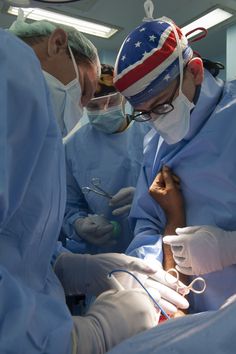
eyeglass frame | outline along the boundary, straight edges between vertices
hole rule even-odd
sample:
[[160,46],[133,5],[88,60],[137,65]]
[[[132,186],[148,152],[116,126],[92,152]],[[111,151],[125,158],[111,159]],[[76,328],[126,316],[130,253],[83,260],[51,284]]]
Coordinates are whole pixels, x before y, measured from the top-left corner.
[[[168,102],[160,104],[157,105],[150,110],[149,111],[145,111],[135,114],[135,109],[131,115],[131,119],[136,121],[139,122],[144,122],[148,121],[152,119],[151,114],[153,113],[157,115],[164,115],[174,110],[174,107],[172,103],[175,97],[176,93],[179,88],[180,81],[180,77],[178,75],[176,85],[172,94]],[[168,110],[163,113],[163,111],[158,112],[154,112],[154,110],[158,109],[158,107],[162,107],[164,106],[167,105],[169,106],[169,110]],[[138,118],[139,116],[140,118],[140,119]]]

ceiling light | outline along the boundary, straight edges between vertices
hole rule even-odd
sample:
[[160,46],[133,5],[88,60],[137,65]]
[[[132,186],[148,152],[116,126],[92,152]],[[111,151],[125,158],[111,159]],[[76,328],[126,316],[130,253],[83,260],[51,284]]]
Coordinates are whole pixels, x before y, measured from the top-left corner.
[[[40,20],[45,20],[71,26],[82,32],[96,36],[104,38],[109,38],[116,33],[119,29],[110,27],[108,25],[104,25],[72,17],[58,13],[42,9],[36,8],[23,8],[24,16],[30,19],[39,21]],[[10,6],[8,10],[8,14],[18,15],[19,8]]]
[[[186,35],[187,33],[196,28],[201,27],[208,29],[224,21],[233,16],[233,10],[232,13],[231,13],[227,11],[220,8],[216,8],[207,13],[189,24],[181,28],[183,33]],[[188,39],[202,32],[200,30],[188,35]]]

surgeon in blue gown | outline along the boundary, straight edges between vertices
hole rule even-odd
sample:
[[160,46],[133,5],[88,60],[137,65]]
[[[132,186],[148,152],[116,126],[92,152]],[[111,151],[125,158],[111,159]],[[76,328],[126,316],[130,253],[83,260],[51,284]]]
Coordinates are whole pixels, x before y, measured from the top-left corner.
[[[39,352],[46,352],[46,347],[49,353],[65,353],[70,351],[70,334],[72,330],[72,321],[64,301],[64,293],[60,283],[51,266],[50,261],[56,247],[60,226],[64,211],[64,202],[66,197],[64,171],[65,165],[60,133],[53,115],[51,106],[48,97],[48,91],[42,75],[40,66],[32,50],[22,42],[1,30],[1,67],[1,147],[0,152],[1,156],[0,229],[0,253],[1,275],[0,291],[1,303],[1,330],[0,353],[34,353],[37,346]],[[20,57],[21,65],[17,64]],[[50,320],[45,321],[46,316]]]
[[[114,68],[110,65],[102,64],[100,80],[94,97],[87,106],[87,111],[89,122],[81,128],[66,141],[65,146],[67,166],[67,203],[63,228],[67,236],[67,247],[75,252],[84,253],[97,253],[114,251],[123,253],[133,238],[133,234],[128,221],[128,217],[143,158],[143,145],[144,137],[150,129],[149,123],[142,124],[130,120],[129,116],[124,113],[124,99],[112,84]],[[110,199],[90,191],[83,193],[84,188],[89,187],[96,190],[96,187],[92,184],[93,178],[99,178],[100,186],[113,197]]]
[[[164,165],[168,166],[181,178],[183,194],[186,202],[186,225],[209,225],[219,227],[227,231],[236,230],[236,170],[235,159],[236,141],[235,137],[236,91],[236,82],[224,82],[212,76],[208,70],[203,70],[202,59],[193,56],[193,53],[180,29],[165,18],[144,22],[131,33],[124,42],[117,59],[115,85],[133,106],[136,111],[133,119],[148,120],[153,124],[153,135],[145,151],[143,168],[138,182],[131,215],[135,228],[135,237],[127,250],[128,254],[145,259],[149,253],[155,253],[157,259],[162,263],[163,258],[162,247],[162,236],[166,219],[162,209],[149,195],[148,190],[155,177]],[[236,266],[233,262],[229,266],[203,274],[208,287],[203,295],[191,295],[191,311],[196,312],[218,309],[228,297],[236,292]],[[141,52],[138,47],[134,52],[134,43],[139,40],[142,44],[142,50],[148,54],[140,61]],[[219,249],[212,257],[217,257],[221,250]],[[203,256],[200,261],[207,261]]]
[[[135,336],[119,345],[109,352],[113,354],[124,352],[127,354],[148,354],[189,353],[196,354],[201,353],[205,354],[212,353],[218,354],[225,353],[235,354],[236,339],[235,336],[235,325],[234,327],[236,308],[236,295],[232,295],[219,310],[202,312],[202,313],[190,315],[181,319],[167,321],[161,325],[140,335]],[[165,227],[165,231],[173,227],[172,233],[177,227],[184,224],[185,212],[184,201],[181,192],[181,181],[178,179],[173,180],[173,175],[169,168],[165,167],[157,176],[150,187],[150,192],[155,201],[158,202],[164,211],[168,221]],[[217,240],[217,231],[226,244],[222,251],[222,257],[227,256],[228,262],[235,261],[236,257],[235,248],[235,232],[228,232],[211,227],[198,227],[201,231],[202,243],[206,239],[205,247],[208,251],[215,248],[218,242],[212,242],[214,236],[210,232],[210,228],[214,229],[215,241]],[[203,264],[212,266],[217,263],[206,260]],[[178,244],[180,236],[166,236],[172,238]],[[199,241],[197,231],[194,237]],[[208,231],[208,239],[203,230]],[[231,246],[232,250],[232,256],[228,248]],[[186,233],[186,228],[181,228]],[[234,238],[229,236],[229,234],[234,235]],[[173,247],[174,255],[176,251]],[[211,236],[211,242],[208,241]],[[190,227],[192,232],[193,227]]]
[[[155,272],[143,262],[121,254],[91,255],[74,255],[62,249],[52,266],[51,262],[56,249],[58,236],[63,220],[66,197],[65,166],[62,138],[53,110],[48,87],[42,73],[41,65],[34,52],[29,46],[6,31],[0,30],[0,62],[1,80],[0,101],[1,107],[0,132],[1,136],[0,205],[0,310],[1,317],[0,328],[0,353],[47,353],[51,354],[86,353],[104,353],[125,338],[155,325],[158,317],[152,304],[144,292],[137,289],[118,291],[104,291],[112,288],[112,284],[107,278],[107,272],[117,267],[149,274]],[[82,317],[71,316],[65,302],[65,294],[75,294],[80,291],[99,296],[88,313]],[[57,47],[61,43],[53,41],[54,35],[68,39],[63,30],[54,29],[51,33],[41,38],[41,46],[49,42]],[[72,79],[76,76],[76,71],[73,67],[73,61],[69,58],[66,45],[64,49],[60,48],[60,62],[66,61],[64,68],[71,69]]]

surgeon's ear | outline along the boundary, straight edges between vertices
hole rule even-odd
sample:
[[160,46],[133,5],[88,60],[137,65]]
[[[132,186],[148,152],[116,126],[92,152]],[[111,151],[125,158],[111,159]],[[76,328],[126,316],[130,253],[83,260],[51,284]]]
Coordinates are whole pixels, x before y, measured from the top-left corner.
[[48,55],[51,56],[56,55],[63,51],[64,53],[66,49],[67,51],[68,43],[68,39],[67,34],[63,29],[57,28],[57,29],[53,31],[49,37],[48,42]]
[[203,63],[201,59],[202,58],[197,57],[196,58],[192,58],[188,63],[187,66],[187,70],[193,75],[194,79],[196,85],[200,85],[202,83],[204,76],[204,72]]

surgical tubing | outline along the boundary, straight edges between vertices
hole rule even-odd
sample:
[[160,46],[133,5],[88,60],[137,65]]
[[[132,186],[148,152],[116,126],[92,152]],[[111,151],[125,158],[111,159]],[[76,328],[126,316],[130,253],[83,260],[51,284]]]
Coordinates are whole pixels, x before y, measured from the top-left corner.
[[156,307],[157,307],[166,318],[166,319],[170,319],[169,315],[166,313],[164,309],[160,306],[147,289],[139,279],[131,272],[126,270],[120,269],[115,269],[109,273],[108,276],[110,278],[113,273],[122,272],[126,273],[132,276],[140,285],[145,291],[153,302],[155,306]]

